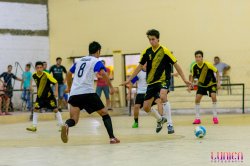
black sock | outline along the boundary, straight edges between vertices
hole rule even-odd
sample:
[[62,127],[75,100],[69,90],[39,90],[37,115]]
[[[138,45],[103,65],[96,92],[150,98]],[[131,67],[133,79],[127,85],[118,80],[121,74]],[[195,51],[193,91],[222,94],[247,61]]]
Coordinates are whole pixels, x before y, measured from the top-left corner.
[[107,115],[102,116],[103,121],[105,126],[110,138],[115,138],[113,132],[112,122],[110,117],[107,113]]
[[138,118],[134,118],[134,120],[137,124],[138,122]]
[[68,127],[76,126],[75,125],[75,121],[73,119],[69,119],[64,123],[68,125]]

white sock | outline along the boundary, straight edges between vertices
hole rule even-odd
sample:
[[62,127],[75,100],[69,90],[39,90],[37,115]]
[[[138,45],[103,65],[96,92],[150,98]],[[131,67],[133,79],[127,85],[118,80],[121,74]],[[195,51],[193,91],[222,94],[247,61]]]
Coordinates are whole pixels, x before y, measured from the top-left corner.
[[200,119],[200,104],[196,104],[195,107],[196,115],[196,119]]
[[217,117],[217,102],[213,102],[212,106],[213,104],[213,117]]
[[58,123],[60,126],[63,125],[62,117],[60,112],[59,111],[56,113],[56,117],[58,121]]
[[38,121],[38,113],[37,112],[33,112],[33,122],[32,122],[34,127],[37,127]]
[[151,111],[156,119],[157,119],[158,122],[162,120],[162,118],[160,114],[159,115],[158,111],[153,108],[151,108]]
[[168,125],[174,126],[173,125],[171,113],[171,107],[169,102],[164,102],[166,103],[163,103],[164,117],[166,117],[168,122],[167,121]]

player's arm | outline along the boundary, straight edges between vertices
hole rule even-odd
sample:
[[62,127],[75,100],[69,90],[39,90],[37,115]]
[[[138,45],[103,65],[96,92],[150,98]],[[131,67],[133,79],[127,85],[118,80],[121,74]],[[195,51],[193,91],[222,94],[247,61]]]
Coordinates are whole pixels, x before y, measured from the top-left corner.
[[49,78],[50,83],[55,85],[55,87],[54,96],[57,97],[58,95],[58,83],[56,79],[46,72],[44,72],[47,76],[48,80]]
[[187,86],[191,86],[191,82],[187,80],[183,72],[183,71],[177,62],[173,64],[175,65],[174,66],[176,70],[184,82]]
[[124,83],[120,84],[122,86],[129,84],[133,78],[137,76],[138,73],[142,70],[143,66],[142,64],[139,64],[136,68],[132,74]]
[[176,71],[175,73],[171,73],[171,76],[178,77],[179,75]]
[[127,101],[128,100],[132,99],[131,98],[132,91],[133,85],[134,84],[139,80],[139,77],[137,76],[133,78],[130,83],[125,86],[128,87]]
[[215,73],[216,73],[217,88],[218,89],[220,89],[221,86],[220,81],[220,77],[221,79],[218,69],[214,66],[211,64],[213,63],[206,62],[207,65],[209,69],[210,69]]

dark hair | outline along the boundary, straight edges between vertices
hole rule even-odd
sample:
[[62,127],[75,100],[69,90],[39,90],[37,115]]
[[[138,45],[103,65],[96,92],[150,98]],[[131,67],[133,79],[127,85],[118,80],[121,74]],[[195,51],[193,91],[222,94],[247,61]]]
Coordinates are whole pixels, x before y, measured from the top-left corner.
[[43,64],[48,62],[45,61],[42,62]]
[[220,60],[221,59],[217,56],[215,56],[214,59],[216,59]]
[[155,36],[158,40],[160,36],[160,35],[159,31],[154,29],[150,29],[152,30],[148,30],[146,34],[148,36]]
[[90,43],[89,46],[89,54],[93,54],[100,50],[101,50],[101,46],[98,42],[94,41]]
[[58,57],[57,56],[56,61],[61,60],[63,59],[60,57]]
[[31,64],[26,64],[26,67],[31,68]]
[[35,63],[35,67],[39,66],[39,65],[43,66],[43,62],[39,61],[38,61]]
[[203,57],[203,52],[200,50],[199,50],[195,52],[195,57],[198,53],[199,54]]
[[10,67],[12,67],[12,65],[8,65],[8,69]]

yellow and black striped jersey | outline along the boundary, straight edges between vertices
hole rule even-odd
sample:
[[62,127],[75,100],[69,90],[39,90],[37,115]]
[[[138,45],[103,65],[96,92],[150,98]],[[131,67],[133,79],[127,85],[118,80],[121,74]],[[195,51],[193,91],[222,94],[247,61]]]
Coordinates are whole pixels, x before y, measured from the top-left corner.
[[216,78],[214,72],[217,72],[217,68],[213,66],[210,62],[203,62],[202,65],[198,65],[197,63],[194,63],[192,67],[192,74],[193,78],[197,78],[198,80],[198,86],[204,87],[208,87],[216,84]]
[[171,65],[169,64],[173,64],[177,62],[177,60],[167,48],[160,45],[158,49],[154,50],[152,49],[154,48],[150,47],[143,51],[141,55],[140,64],[143,65],[146,63],[147,63],[147,84],[153,84],[158,82],[162,82],[170,79],[171,71]]
[[37,86],[37,94],[38,98],[47,98],[54,94],[53,93],[51,88],[51,84],[56,84],[57,82],[55,78],[54,78],[49,74],[45,72],[41,72],[43,73],[40,75],[38,75],[35,71],[32,76]]

